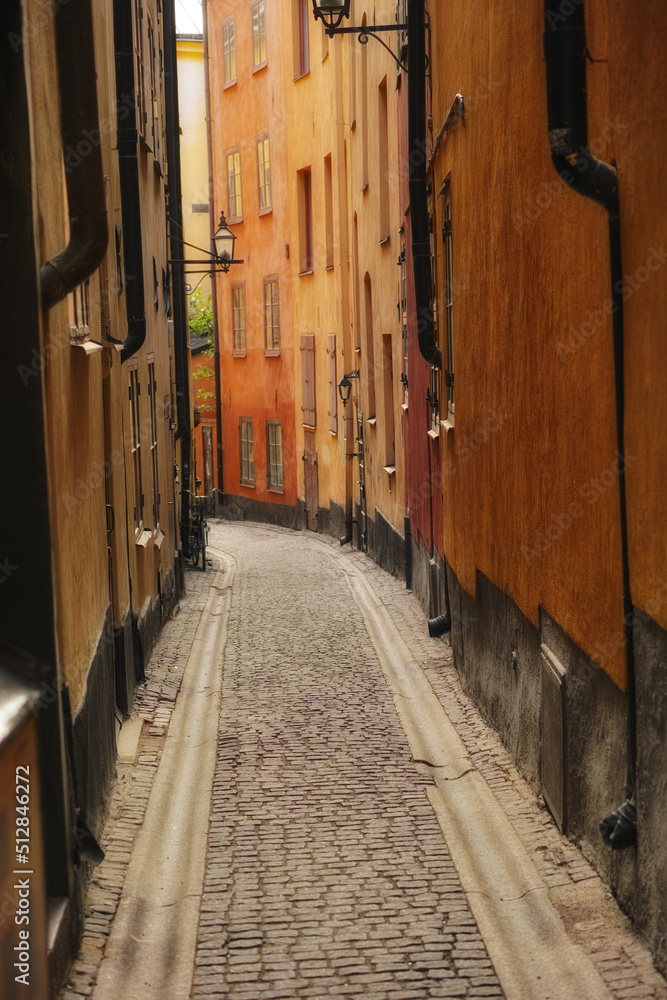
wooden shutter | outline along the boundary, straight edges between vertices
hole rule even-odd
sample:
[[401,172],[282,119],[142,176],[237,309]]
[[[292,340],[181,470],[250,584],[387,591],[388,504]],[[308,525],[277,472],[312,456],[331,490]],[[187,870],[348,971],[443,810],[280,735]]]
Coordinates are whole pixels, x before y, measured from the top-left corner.
[[334,434],[337,434],[337,383],[336,360],[336,335],[331,333],[328,337],[328,394],[329,406],[328,410],[329,424],[329,431]]
[[304,426],[314,428],[316,424],[315,364],[315,336],[302,334],[301,339],[302,390],[302,422]]

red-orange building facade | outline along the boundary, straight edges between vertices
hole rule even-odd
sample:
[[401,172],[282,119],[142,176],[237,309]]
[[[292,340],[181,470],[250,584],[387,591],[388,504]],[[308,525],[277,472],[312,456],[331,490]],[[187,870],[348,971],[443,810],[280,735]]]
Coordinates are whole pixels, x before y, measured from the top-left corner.
[[287,197],[285,107],[283,68],[282,20],[280,8],[261,0],[243,5],[226,0],[208,0],[204,7],[210,93],[214,206],[217,214],[222,209],[237,240],[236,256],[244,262],[232,266],[228,274],[217,275],[217,316],[221,358],[223,450],[223,491],[228,512],[252,512],[258,503],[279,523],[292,524],[296,515],[297,475],[295,444],[294,367],[291,322],[288,201]]

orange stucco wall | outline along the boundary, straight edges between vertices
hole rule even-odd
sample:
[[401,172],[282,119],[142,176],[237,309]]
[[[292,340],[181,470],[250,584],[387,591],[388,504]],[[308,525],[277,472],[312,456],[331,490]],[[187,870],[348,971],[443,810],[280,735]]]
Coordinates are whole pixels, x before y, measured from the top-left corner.
[[[456,429],[446,437],[443,465],[445,555],[465,588],[474,595],[478,570],[507,592],[535,625],[542,606],[621,688],[625,685],[625,662],[611,318],[603,311],[611,293],[606,212],[562,185],[551,163],[547,139],[545,68],[542,59],[542,6],[525,4],[510,17],[505,4],[458,1],[433,10],[434,86],[434,129],[438,131],[457,93],[465,94],[467,120],[450,128],[435,163],[435,192],[451,179],[456,375]],[[650,70],[657,63],[639,52],[644,45],[664,52],[667,27],[656,3],[638,22],[629,3],[610,5],[587,3],[589,49],[596,62],[588,68],[589,143],[600,158],[618,163],[624,272],[632,275],[661,244],[661,222],[665,217],[664,187],[659,181],[657,147],[665,144],[665,85]],[[628,299],[625,307],[628,498],[633,598],[663,626],[667,625],[667,601],[657,599],[665,562],[665,393],[667,374],[659,304],[664,312],[666,274],[659,266]],[[641,153],[651,147],[650,168]]]
[[[297,497],[297,472],[294,411],[294,359],[291,326],[291,272],[285,244],[289,242],[289,214],[287,189],[285,103],[282,63],[283,40],[280,12],[274,5],[266,4],[267,61],[263,67],[252,71],[251,5],[239,5],[229,0],[210,0],[207,13],[213,140],[214,194],[216,213],[223,209],[229,219],[225,150],[240,146],[243,218],[231,226],[237,237],[235,256],[245,262],[233,266],[228,275],[217,275],[218,323],[222,362],[223,492],[262,501],[295,505]],[[267,489],[266,421],[281,420],[283,435],[284,493]],[[280,347],[277,357],[265,354],[264,313],[264,277],[278,276]],[[256,139],[265,133],[270,137],[272,211],[260,215]],[[234,357],[232,321],[232,282],[246,282],[246,355]],[[255,487],[240,484],[239,422],[242,416],[253,420]],[[235,21],[237,81],[224,89],[223,85],[221,22],[232,15]]]

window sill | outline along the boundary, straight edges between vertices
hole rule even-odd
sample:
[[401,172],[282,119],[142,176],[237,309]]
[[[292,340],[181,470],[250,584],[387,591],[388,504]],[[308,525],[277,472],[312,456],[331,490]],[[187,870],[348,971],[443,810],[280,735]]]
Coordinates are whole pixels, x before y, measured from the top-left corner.
[[299,271],[299,276],[302,277],[311,275],[314,273],[314,269],[312,267]]
[[240,482],[240,486],[247,488],[255,489],[255,482],[253,482],[245,481],[241,479]]
[[384,246],[390,243],[391,239],[391,235],[386,235],[381,237],[379,242],[381,246]]
[[223,83],[223,91],[229,89],[237,84],[237,78],[233,78],[235,79],[228,81],[225,83]]
[[309,69],[304,72],[294,77],[293,82],[295,83],[309,76]]
[[266,488],[268,492],[280,494],[284,494],[284,487],[280,486],[274,486],[270,485]]
[[243,222],[243,215],[239,216],[231,217],[227,220],[228,225],[235,224],[239,224]]
[[386,472],[390,479],[394,474],[395,476],[396,468],[394,465],[390,465],[392,466],[386,466],[384,467],[384,471]]
[[264,60],[264,61],[259,64],[258,64],[252,68],[252,73],[254,74],[266,68],[267,66],[267,60]]
[[280,357],[280,348],[277,349],[267,349],[263,352],[265,357]]
[[329,429],[329,433],[331,437],[337,437],[338,435],[338,431]]
[[375,427],[377,422],[377,418],[374,416],[372,417],[367,419],[367,424],[370,426]]
[[154,533],[154,545],[155,549],[160,550],[163,541],[166,536],[162,529],[158,526]]
[[448,435],[454,432],[454,422],[453,418],[448,417],[447,419],[439,421],[441,426],[445,431]]
[[401,403],[401,408],[404,412],[408,412],[408,403],[407,401],[402,404]]
[[327,264],[325,267],[325,271],[333,271],[334,269],[334,265],[333,263],[331,264]]
[[150,530],[142,529],[137,529],[135,536],[135,546],[140,547],[145,549],[152,536],[152,532]]
[[262,209],[259,209],[258,214],[260,216],[265,216],[271,214],[273,210],[272,205]]
[[350,131],[352,132],[356,131],[356,118],[352,120],[350,127]]
[[429,437],[434,441],[439,439],[439,429],[434,429],[432,428],[427,431]]
[[369,183],[365,182],[362,187],[361,191],[364,195],[368,193],[369,187]]
[[235,358],[244,358],[248,355],[247,354],[246,350],[233,350],[232,353],[232,357]]

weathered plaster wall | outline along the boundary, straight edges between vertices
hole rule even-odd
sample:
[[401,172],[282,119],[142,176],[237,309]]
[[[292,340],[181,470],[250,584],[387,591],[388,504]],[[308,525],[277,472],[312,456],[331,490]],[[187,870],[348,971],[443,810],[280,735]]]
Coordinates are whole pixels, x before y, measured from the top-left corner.
[[[218,316],[222,358],[224,491],[261,502],[295,505],[297,494],[297,459],[294,419],[294,353],[291,328],[291,266],[286,255],[289,221],[286,164],[285,88],[282,63],[283,31],[280,8],[266,4],[267,65],[252,71],[251,5],[241,6],[229,0],[212,0],[208,6],[208,23],[213,141],[214,196],[216,212],[222,209],[229,216],[225,152],[232,147],[240,147],[243,209],[243,219],[231,226],[237,237],[236,254],[245,263],[233,266],[228,275],[217,275]],[[265,354],[264,311],[264,277],[278,276],[280,339],[279,357]],[[283,439],[284,493],[268,490],[266,420],[282,421]],[[260,215],[256,139],[267,132],[270,140],[272,209]],[[232,282],[246,282],[246,355],[233,356]],[[221,21],[233,14],[235,21],[237,81],[223,89]],[[253,418],[255,487],[240,484],[240,417]]]

